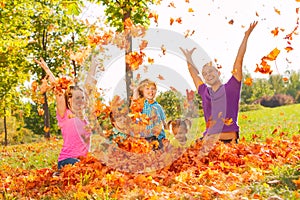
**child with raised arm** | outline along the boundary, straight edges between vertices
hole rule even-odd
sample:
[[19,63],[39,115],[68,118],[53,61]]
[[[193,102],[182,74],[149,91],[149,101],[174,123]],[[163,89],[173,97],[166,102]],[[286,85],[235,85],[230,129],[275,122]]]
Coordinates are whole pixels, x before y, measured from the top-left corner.
[[144,103],[142,113],[147,115],[150,119],[150,123],[147,127],[147,130],[149,130],[150,134],[145,136],[145,139],[149,141],[150,142],[157,140],[159,143],[158,149],[159,149],[163,148],[163,144],[162,140],[166,138],[165,131],[163,130],[167,128],[166,120],[166,117],[163,109],[160,104],[156,101],[155,100],[156,93],[157,91],[157,87],[156,83],[148,79],[144,79],[144,80],[140,82],[136,90],[134,91],[133,100],[140,98],[144,98]]
[[206,125],[206,129],[203,137],[213,135],[218,136],[219,140],[225,143],[233,141],[237,142],[239,137],[239,127],[237,122],[241,87],[243,59],[246,51],[248,38],[256,26],[258,22],[256,21],[251,23],[244,36],[239,48],[233,67],[232,76],[226,84],[222,84],[220,78],[220,73],[212,63],[205,64],[202,69],[202,74],[204,81],[198,76],[199,72],[192,59],[192,55],[195,49],[189,50],[179,47],[185,56],[188,65],[188,69],[199,94],[202,98],[202,104]]
[[[90,149],[91,132],[87,128],[88,122],[84,115],[84,109],[86,105],[86,94],[83,88],[76,86],[70,86],[65,92],[60,94],[56,94],[56,115],[58,122],[58,124],[61,130],[63,139],[63,145],[58,158],[58,171],[64,166],[68,164],[74,164],[80,161],[79,158],[86,156]],[[90,89],[92,84],[95,85],[96,81],[93,76],[96,71],[96,64],[92,57],[92,64],[88,73],[88,76],[84,85],[86,89]],[[49,81],[53,83],[57,80],[50,70],[45,61],[41,58],[40,60],[35,59],[35,62],[40,65],[49,77]],[[57,171],[55,175],[59,174]]]

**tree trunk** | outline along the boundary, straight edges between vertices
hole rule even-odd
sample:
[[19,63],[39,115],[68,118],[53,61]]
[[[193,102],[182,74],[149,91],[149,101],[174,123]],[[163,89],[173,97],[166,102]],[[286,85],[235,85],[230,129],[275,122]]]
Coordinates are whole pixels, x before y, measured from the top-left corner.
[[7,146],[8,144],[8,140],[7,135],[8,137],[7,129],[7,125],[5,111],[5,107],[4,109],[4,118],[3,123],[4,121],[4,128],[5,134],[4,145]]
[[49,139],[50,137],[50,115],[49,108],[48,104],[47,95],[48,94],[44,93],[44,99],[45,101],[43,105],[44,113],[44,127],[47,127],[43,130],[45,131],[44,134],[45,138]]
[[[132,82],[133,74],[133,73],[129,64],[126,63],[126,61],[125,61],[126,69],[125,73],[126,87],[127,100],[128,104],[130,104],[130,100],[133,92],[132,91],[130,87]],[[126,38],[126,43],[129,44],[129,48],[126,48],[125,55],[125,56],[132,52],[132,37],[131,35],[127,35]],[[126,19],[130,18],[130,12],[129,12],[124,15],[123,23]]]

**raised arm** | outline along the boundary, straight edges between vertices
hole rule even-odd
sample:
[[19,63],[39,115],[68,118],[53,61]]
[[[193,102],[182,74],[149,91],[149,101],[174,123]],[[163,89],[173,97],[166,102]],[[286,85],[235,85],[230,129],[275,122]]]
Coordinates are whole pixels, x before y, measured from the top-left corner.
[[[56,94],[56,100],[57,104],[56,107],[58,114],[62,117],[64,116],[66,109],[66,103],[64,94]],[[49,81],[52,83],[54,83],[56,80],[55,76],[53,74],[47,65],[43,58],[40,58],[40,60],[38,60],[34,58],[34,61],[41,66],[46,73],[49,77]]]
[[199,86],[203,84],[203,82],[201,78],[200,78],[198,74],[199,74],[199,72],[194,63],[192,59],[192,55],[194,51],[197,48],[193,48],[192,50],[185,49],[185,51],[181,46],[180,49],[183,53],[185,55],[188,67],[188,69],[193,80],[194,84],[196,88],[196,90],[198,90]]
[[236,58],[234,63],[233,70],[233,76],[239,81],[241,81],[243,77],[242,68],[244,56],[247,48],[247,42],[250,35],[253,30],[256,26],[258,22],[256,21],[252,23],[251,23],[248,29],[245,33],[244,37],[241,44],[240,45]]
[[84,83],[84,85],[86,88],[87,89],[91,89],[91,87],[95,86],[97,82],[96,77],[95,79],[95,75],[97,70],[97,64],[98,66],[97,61],[96,54],[92,54],[91,59],[91,64],[89,69],[88,74]]

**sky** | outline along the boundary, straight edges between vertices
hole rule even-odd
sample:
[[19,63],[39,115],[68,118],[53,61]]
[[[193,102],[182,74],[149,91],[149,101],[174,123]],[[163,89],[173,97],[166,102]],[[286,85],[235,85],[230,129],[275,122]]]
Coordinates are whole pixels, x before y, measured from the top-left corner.
[[[192,40],[198,47],[194,53],[194,60],[198,59],[200,48],[213,60],[220,66],[221,78],[225,81],[230,78],[233,65],[238,49],[245,32],[251,22],[258,21],[258,24],[252,33],[248,41],[248,45],[243,64],[244,70],[250,73],[253,78],[268,78],[270,75],[265,75],[255,72],[256,64],[260,64],[262,58],[270,53],[274,48],[278,48],[280,51],[276,61],[269,62],[274,74],[280,74],[288,77],[290,70],[300,70],[300,35],[294,35],[289,45],[285,36],[293,31],[297,24],[297,20],[300,15],[296,12],[296,8],[300,8],[300,3],[295,0],[188,0],[162,0],[160,6],[151,6],[151,10],[155,11],[158,15],[158,23],[155,23],[152,17],[150,28],[157,29],[165,29],[179,34],[184,36],[187,30],[195,32],[187,38],[183,38],[173,42],[179,46],[185,47],[187,40]],[[150,72],[153,68],[154,78],[165,71],[164,80],[158,79],[157,80],[161,87],[166,89],[171,86],[171,83],[166,83],[170,78],[168,74],[174,75],[174,71],[184,77],[172,83],[175,85],[181,85],[183,81],[187,83],[187,87],[194,90],[192,80],[187,72],[184,59],[176,52],[168,56],[169,62],[165,60],[161,54],[161,50],[156,46],[157,48],[146,53],[148,57],[154,58],[154,65],[160,69],[149,66]],[[117,77],[115,71],[120,64],[124,61],[121,59],[115,61],[105,73],[101,75],[100,85],[107,85],[111,88],[118,88],[125,84],[117,81],[116,85],[108,84],[112,82],[112,77],[116,79],[121,79],[122,75]],[[104,15],[102,7],[97,7],[87,4],[86,10],[84,10],[84,17],[91,19],[96,16]],[[270,32],[277,27],[281,30],[276,37]],[[176,19],[181,17],[181,23],[174,22],[170,26],[170,18]],[[294,49],[288,53],[284,48],[290,46]],[[142,73],[143,69],[142,66],[137,73]],[[193,48],[187,44],[186,48]],[[299,33],[300,28],[295,32]],[[167,41],[162,40],[162,44]],[[181,87],[181,92],[185,89]],[[193,12],[189,12],[192,8]],[[233,21],[230,25],[229,21]]]

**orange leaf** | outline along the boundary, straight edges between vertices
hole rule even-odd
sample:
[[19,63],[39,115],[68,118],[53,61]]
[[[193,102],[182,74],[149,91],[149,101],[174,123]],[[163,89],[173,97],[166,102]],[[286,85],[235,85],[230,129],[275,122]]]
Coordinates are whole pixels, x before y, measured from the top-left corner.
[[148,18],[151,19],[149,18],[154,18],[154,21],[157,25],[158,21],[158,14],[154,12],[150,12]]
[[148,58],[148,62],[149,64],[153,64],[154,63],[154,59],[149,57]]
[[177,92],[177,89],[175,87],[171,86],[170,85],[170,89],[175,92]]
[[232,118],[226,118],[224,119],[225,118],[222,119],[224,124],[228,126],[231,126],[229,125],[233,124],[233,122]]
[[161,48],[163,55],[166,55],[166,47],[165,49],[164,45],[162,45]]
[[274,48],[268,55],[262,58],[262,60],[267,60],[272,61],[276,60],[277,57],[280,52],[280,50],[276,48]]
[[188,11],[189,12],[194,12],[193,8],[189,8]]
[[249,85],[247,86],[252,86],[253,80],[251,77],[249,77],[245,79],[244,84]]
[[172,25],[174,21],[174,19],[172,18],[170,18],[170,25]]
[[44,132],[48,133],[50,129],[50,127],[48,127],[44,126],[43,131],[44,129]]
[[41,108],[36,109],[38,110],[38,115],[40,116],[44,115],[44,110]]
[[274,7],[274,11],[278,14],[280,15],[280,10],[278,10],[278,9]]
[[182,23],[182,21],[181,17],[180,17],[176,19],[176,22],[180,24]]
[[176,8],[175,4],[173,3],[175,2],[169,2],[171,3],[167,6],[170,7]]
[[288,52],[294,49],[290,46],[286,46],[288,47],[285,47],[285,50]]
[[126,63],[130,65],[131,70],[133,70],[133,71],[138,69],[141,64],[143,63],[143,59],[145,55],[143,52],[137,53],[139,52],[130,52],[129,54],[125,56]]
[[161,80],[165,80],[163,76],[159,74],[157,78]]
[[233,25],[234,21],[232,18],[228,23],[231,25]]
[[146,40],[142,40],[141,44],[139,46],[140,50],[142,50],[146,48],[148,44],[148,41]]
[[275,29],[270,32],[275,36],[277,36],[279,32],[278,27],[275,28]]
[[289,80],[289,78],[285,77],[282,78],[283,82],[288,82]]
[[296,8],[296,13],[299,14],[299,8]]

